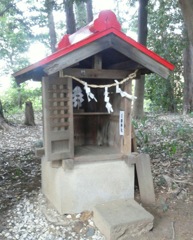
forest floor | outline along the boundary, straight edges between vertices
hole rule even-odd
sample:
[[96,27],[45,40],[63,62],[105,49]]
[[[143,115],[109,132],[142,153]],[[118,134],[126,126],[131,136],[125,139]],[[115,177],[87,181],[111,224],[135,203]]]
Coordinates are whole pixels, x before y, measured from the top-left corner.
[[[41,181],[40,160],[35,156],[34,151],[36,147],[41,146],[42,142],[42,121],[40,112],[35,114],[36,126],[28,127],[23,125],[23,116],[19,114],[8,118],[12,123],[8,131],[0,130],[0,240],[11,239],[54,239],[58,240],[67,239],[105,239],[99,231],[94,226],[92,220],[92,215],[88,213],[68,216],[59,216],[48,204],[41,192]],[[156,196],[156,204],[146,209],[152,213],[155,219],[153,230],[138,239],[143,240],[193,240],[193,115],[185,116],[174,114],[148,114],[141,120],[134,120],[133,123],[137,139],[138,151],[150,154],[153,178]],[[50,208],[50,215],[44,211]],[[136,190],[136,199],[139,197],[138,190]]]

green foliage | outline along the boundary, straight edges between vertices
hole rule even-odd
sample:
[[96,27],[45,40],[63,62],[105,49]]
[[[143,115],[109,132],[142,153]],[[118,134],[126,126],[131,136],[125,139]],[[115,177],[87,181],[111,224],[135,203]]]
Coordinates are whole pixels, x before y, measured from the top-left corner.
[[39,87],[32,89],[27,86],[27,83],[21,84],[21,87],[19,88],[12,87],[5,92],[3,96],[1,96],[2,103],[5,115],[7,114],[7,115],[18,112],[21,110],[19,105],[21,100],[22,112],[23,110],[25,101],[32,101],[34,109],[36,110],[40,110],[42,106],[41,92],[41,88]]
[[85,1],[80,1],[76,2],[75,14],[76,16],[76,29],[79,29],[86,25],[87,25],[87,21],[86,6],[84,2]]
[[0,53],[1,59],[6,62],[8,68],[4,69],[4,73],[10,73],[10,69],[14,70],[18,70],[18,68],[26,66],[26,64],[30,64],[29,63],[25,57],[24,53],[27,51],[29,44],[26,34],[23,27],[16,24],[15,21],[14,17],[8,17],[4,16],[0,18],[0,29],[2,29],[0,32]]
[[[142,119],[137,119],[132,122],[135,129],[135,133],[137,138],[137,143],[139,147],[140,151],[150,154],[152,159],[157,158],[164,158],[164,160],[169,159],[171,160],[176,158],[179,154],[183,154],[185,162],[188,159],[192,159],[193,153],[192,155],[193,141],[192,137],[193,135],[193,131],[192,126],[183,120],[183,118],[177,121],[176,120],[172,121],[167,121],[167,119],[164,120],[164,117],[159,117],[159,115],[152,114],[151,117],[146,117]],[[154,128],[152,128],[152,123],[154,124]],[[191,169],[193,165],[193,161],[191,167]],[[172,120],[172,114],[171,117]],[[156,127],[155,125],[156,122]],[[185,166],[188,167],[190,166]]]
[[149,150],[149,134],[143,131],[144,127],[145,129],[147,118],[145,117],[137,120],[135,119],[132,120],[132,126],[133,124],[135,131],[136,129],[136,136],[138,145],[142,146],[143,151],[147,153]]
[[181,109],[182,105],[183,89],[183,83],[181,78],[183,70],[183,65],[182,60],[183,50],[186,44],[186,35],[183,31],[184,28],[182,18],[181,11],[178,6],[178,0],[163,0],[155,1],[151,0],[149,4],[148,12],[149,16],[148,33],[148,47],[164,58],[171,62],[175,65],[175,71],[171,73],[169,79],[165,80],[158,76],[154,75],[150,75],[146,77],[146,91],[145,98],[151,100],[150,110],[157,111],[166,111],[175,112]]

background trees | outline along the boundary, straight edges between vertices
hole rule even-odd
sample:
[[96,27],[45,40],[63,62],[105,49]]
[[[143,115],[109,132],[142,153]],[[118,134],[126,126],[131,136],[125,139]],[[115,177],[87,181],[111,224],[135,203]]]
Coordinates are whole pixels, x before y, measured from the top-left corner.
[[170,75],[169,79],[165,80],[158,76],[154,74],[150,75],[146,77],[146,94],[145,92],[146,99],[148,99],[150,103],[150,108],[154,110],[175,112],[182,109],[183,89],[183,81],[182,77],[183,69],[183,50],[186,45],[186,34],[185,34],[181,11],[176,0],[159,0],[158,4],[152,1],[149,2],[148,9],[149,16],[148,23],[148,47],[175,65],[175,70]]
[[[118,0],[114,5],[110,7],[117,15],[122,25],[124,31],[128,34],[130,30],[138,32],[138,40],[145,45],[147,36],[147,47],[151,49],[174,64],[176,68],[167,81],[153,74],[147,77],[145,81],[145,93],[143,86],[143,80],[138,82],[135,88],[139,90],[136,94],[139,100],[134,108],[136,115],[140,116],[143,112],[143,101],[145,98],[145,109],[149,110],[180,111],[184,110],[184,113],[193,112],[193,82],[192,56],[193,28],[193,7],[192,0],[147,0],[143,1],[139,0],[125,1]],[[0,4],[0,65],[2,69],[0,74],[8,74],[29,64],[28,53],[29,47],[36,42],[42,42],[47,48],[49,53],[56,51],[56,44],[65,33],[71,34],[78,29],[92,20],[97,11],[92,7],[96,5],[96,0],[43,0],[39,1],[31,0],[24,0],[20,1],[12,0],[2,0]],[[142,19],[141,24],[137,24],[137,18]],[[137,10],[138,4],[142,7]],[[184,27],[184,20],[185,24],[187,31]],[[146,35],[148,28],[148,35]]]
[[184,79],[185,83],[184,86],[184,95],[183,108],[183,112],[184,114],[188,113],[193,112],[193,1],[191,0],[179,0],[180,6],[182,11],[183,19],[184,19],[188,37],[188,43],[186,48],[184,52]]

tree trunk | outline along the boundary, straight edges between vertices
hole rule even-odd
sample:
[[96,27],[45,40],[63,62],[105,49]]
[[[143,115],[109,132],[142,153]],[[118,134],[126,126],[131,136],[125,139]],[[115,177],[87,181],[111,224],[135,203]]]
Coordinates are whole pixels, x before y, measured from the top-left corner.
[[4,117],[3,108],[1,100],[0,101],[0,129],[7,130],[9,130],[10,127],[9,126],[7,123],[7,122]]
[[0,11],[0,17],[3,17],[5,13],[9,11],[11,7],[12,8],[14,6],[13,3],[9,3],[5,6],[4,10]]
[[184,54],[184,90],[183,107],[183,114],[187,114],[188,113],[193,112],[193,45],[190,43],[188,47],[185,49]]
[[69,0],[63,0],[64,8],[66,15],[66,22],[67,34],[71,34],[75,32],[76,31],[76,27],[74,14],[73,5],[73,1]]
[[1,100],[0,101],[0,117],[4,119],[3,108]]
[[76,9],[75,13],[76,17],[76,28],[77,30],[81,28],[86,25],[87,21],[86,12],[86,7],[85,3],[81,1],[82,2],[77,2],[76,4],[76,8],[74,9]]
[[[138,42],[146,46],[147,40],[147,17],[148,13],[147,10],[148,0],[139,0],[139,4],[138,23]],[[133,112],[133,116],[137,118],[141,118],[143,116],[144,112],[143,113],[144,101],[144,90],[145,82],[145,78],[144,74],[141,78],[135,81],[135,93],[134,95],[138,98],[134,101]]]
[[22,108],[22,102],[21,89],[19,85],[18,90],[18,105],[21,110]]
[[193,46],[193,0],[179,0],[180,5],[182,12],[182,13],[184,20],[188,35],[189,40],[192,44]]
[[186,28],[188,35],[189,44],[187,48],[185,49],[184,54],[184,90],[183,109],[183,114],[187,114],[188,113],[193,112],[193,0],[179,0],[180,5]]
[[35,124],[34,117],[34,113],[33,106],[31,101],[27,101],[25,104],[25,120],[24,124],[30,126],[34,126]]
[[55,27],[54,19],[53,15],[54,1],[50,0],[46,0],[45,5],[47,13],[48,21],[49,34],[50,40],[50,45],[52,53],[54,53],[56,50],[56,43],[57,43]]
[[133,110],[133,116],[136,118],[142,118],[144,114],[143,108],[144,104],[144,91],[145,81],[145,77],[143,74],[140,78],[135,80],[135,93],[134,95],[138,98],[134,101]]
[[87,12],[87,23],[90,23],[93,19],[93,11],[92,4],[92,0],[87,0],[86,4]]

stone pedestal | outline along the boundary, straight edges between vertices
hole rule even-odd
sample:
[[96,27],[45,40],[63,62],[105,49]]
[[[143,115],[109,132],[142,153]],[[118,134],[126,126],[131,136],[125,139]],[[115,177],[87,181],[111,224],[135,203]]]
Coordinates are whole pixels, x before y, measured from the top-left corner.
[[44,156],[42,159],[42,191],[49,200],[61,214],[81,212],[85,210],[92,210],[98,204],[120,199],[134,198],[134,165],[129,165],[123,160],[103,161],[88,163],[75,164],[73,169],[69,170],[66,170],[61,166],[57,168],[53,168],[51,162],[47,161]]

